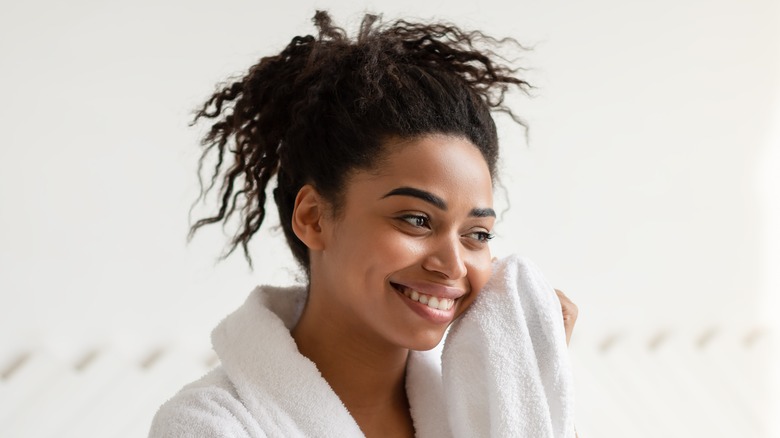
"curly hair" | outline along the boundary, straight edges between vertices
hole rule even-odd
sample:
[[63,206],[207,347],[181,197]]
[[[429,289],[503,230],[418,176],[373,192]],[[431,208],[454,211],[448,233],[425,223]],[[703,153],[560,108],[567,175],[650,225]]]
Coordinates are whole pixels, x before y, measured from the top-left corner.
[[220,181],[218,212],[197,221],[190,227],[190,239],[201,226],[229,220],[237,211],[241,222],[223,259],[241,245],[249,265],[253,265],[247,244],[266,218],[266,189],[274,176],[278,183],[273,193],[285,237],[296,260],[309,273],[308,249],[293,232],[291,222],[296,195],[302,186],[310,183],[338,212],[343,185],[350,171],[373,169],[389,151],[383,145],[388,138],[410,138],[433,133],[461,136],[471,141],[482,152],[494,180],[498,153],[497,134],[491,111],[504,112],[521,125],[526,126],[503,102],[510,86],[527,93],[531,84],[516,76],[519,71],[492,50],[509,43],[523,49],[514,39],[497,40],[478,31],[466,31],[447,23],[426,24],[399,20],[384,24],[377,15],[365,14],[356,38],[350,39],[342,28],[334,26],[327,12],[317,11],[313,19],[319,35],[296,36],[278,55],[263,57],[240,79],[221,85],[196,113],[193,124],[202,119],[213,119],[202,141],[204,148],[199,164],[199,177],[205,160],[216,154],[216,163],[208,185],[201,180],[200,201]]

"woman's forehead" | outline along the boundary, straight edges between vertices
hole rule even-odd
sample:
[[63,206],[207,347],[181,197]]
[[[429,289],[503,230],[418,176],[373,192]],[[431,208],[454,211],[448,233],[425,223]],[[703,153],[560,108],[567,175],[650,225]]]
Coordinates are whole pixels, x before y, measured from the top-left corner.
[[492,182],[488,166],[481,153],[471,142],[460,137],[441,135],[435,135],[395,142],[388,145],[391,149],[370,171],[355,172],[348,183],[350,188],[366,194],[372,191],[374,196],[384,196],[387,192],[404,187],[431,193],[442,199],[469,198],[472,202],[492,205]]

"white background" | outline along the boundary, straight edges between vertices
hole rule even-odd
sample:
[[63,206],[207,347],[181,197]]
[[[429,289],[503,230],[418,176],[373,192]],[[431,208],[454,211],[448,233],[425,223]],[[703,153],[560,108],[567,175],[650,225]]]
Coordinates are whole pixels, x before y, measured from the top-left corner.
[[493,245],[496,255],[518,252],[536,261],[557,288],[564,290],[581,308],[575,338],[596,340],[612,334],[694,333],[714,328],[742,333],[775,325],[780,265],[780,4],[766,0],[663,0],[651,2],[601,1],[492,1],[292,2],[220,1],[114,2],[49,0],[4,3],[0,20],[0,339],[6,348],[45,344],[67,355],[103,343],[119,343],[129,350],[167,342],[207,346],[210,328],[242,302],[254,284],[293,282],[297,272],[279,231],[267,227],[251,246],[256,270],[250,272],[239,253],[219,264],[215,263],[227,239],[217,225],[201,233],[187,246],[188,210],[199,189],[195,173],[201,129],[188,127],[193,111],[223,79],[242,73],[262,56],[279,51],[293,36],[314,32],[310,20],[316,9],[330,9],[336,22],[355,30],[364,10],[395,17],[441,18],[497,36],[512,36],[535,49],[522,55],[535,97],[512,99],[513,108],[531,124],[528,143],[522,129],[498,117],[503,155],[502,180],[507,192],[497,191],[498,208],[504,211]]

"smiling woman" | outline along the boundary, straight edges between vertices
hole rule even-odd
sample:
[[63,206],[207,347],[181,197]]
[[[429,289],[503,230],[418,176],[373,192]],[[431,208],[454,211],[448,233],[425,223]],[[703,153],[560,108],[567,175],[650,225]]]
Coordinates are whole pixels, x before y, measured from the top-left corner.
[[[346,185],[342,209],[338,217],[326,213],[328,208],[309,185],[299,192],[293,217],[293,229],[310,250],[311,270],[309,301],[293,334],[304,356],[311,345],[321,345],[331,340],[340,345],[344,333],[353,333],[354,347],[399,351],[404,360],[403,350],[429,350],[439,343],[447,326],[472,303],[490,276],[491,256],[487,242],[495,219],[492,209],[492,185],[488,168],[478,149],[464,138],[438,134],[400,142],[388,142],[386,147],[394,150],[382,162],[381,172],[360,171],[353,174]],[[340,315],[335,325],[328,320],[328,315]]]
[[[211,184],[221,183],[219,212],[194,224],[192,230],[240,215],[241,225],[232,241],[231,252],[240,246],[251,263],[248,243],[265,219],[266,187],[275,177],[277,185],[273,192],[285,235],[294,255],[307,274],[307,286],[299,292],[259,287],[241,308],[214,330],[213,341],[222,366],[187,387],[159,410],[149,436],[423,436],[427,430],[446,437],[450,429],[447,421],[418,413],[445,404],[431,401],[441,389],[420,390],[422,384],[412,383],[414,352],[431,350],[441,343],[447,329],[478,301],[491,277],[493,264],[489,245],[496,216],[493,206],[493,185],[498,154],[497,132],[490,111],[512,112],[501,105],[509,86],[524,90],[529,86],[491,50],[514,41],[501,43],[478,32],[466,32],[448,24],[380,23],[377,17],[367,14],[354,41],[331,23],[328,14],[319,11],[314,18],[320,35],[296,37],[280,54],[263,58],[240,80],[225,85],[206,102],[195,119],[215,119],[205,139],[203,160],[217,156]],[[532,435],[571,436],[572,430],[556,426],[567,422],[548,416]],[[563,342],[563,320],[558,312],[552,337],[547,343]],[[471,358],[455,354],[457,363]]]

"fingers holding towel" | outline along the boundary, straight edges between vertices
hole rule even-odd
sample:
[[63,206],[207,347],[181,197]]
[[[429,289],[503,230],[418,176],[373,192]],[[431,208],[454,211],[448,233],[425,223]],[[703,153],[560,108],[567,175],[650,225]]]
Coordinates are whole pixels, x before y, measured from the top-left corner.
[[578,315],[578,308],[562,291],[555,289],[557,295],[561,304],[563,318],[566,337],[566,344],[569,345],[572,334]]

